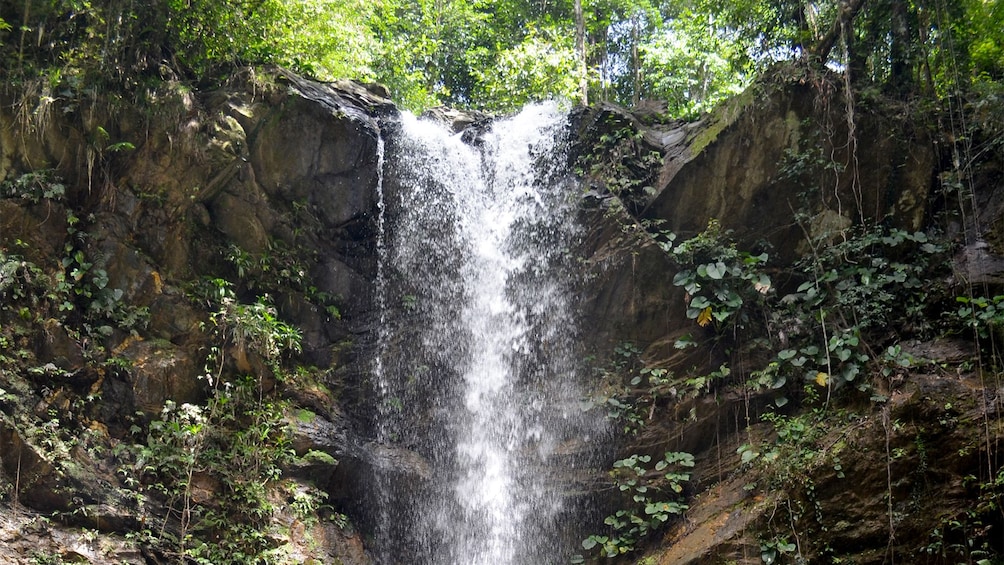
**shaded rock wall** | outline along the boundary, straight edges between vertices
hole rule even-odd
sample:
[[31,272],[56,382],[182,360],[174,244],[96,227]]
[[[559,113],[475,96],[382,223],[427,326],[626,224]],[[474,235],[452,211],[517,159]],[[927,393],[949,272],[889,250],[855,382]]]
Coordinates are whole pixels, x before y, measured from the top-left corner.
[[[260,76],[249,70],[220,90],[202,94],[177,84],[164,84],[131,94],[132,99],[83,93],[71,98],[43,98],[27,92],[5,92],[0,111],[0,179],[14,183],[27,172],[51,169],[44,182],[60,182],[66,194],[33,199],[30,187],[11,188],[0,199],[0,249],[40,268],[43,272],[17,271],[1,285],[5,300],[22,301],[33,277],[51,282],[77,268],[88,297],[70,292],[68,311],[44,297],[18,312],[5,308],[0,324],[5,347],[0,380],[0,478],[12,486],[3,491],[13,529],[37,512],[57,511],[76,534],[47,521],[36,535],[5,536],[4,563],[30,562],[21,542],[37,543],[40,551],[94,562],[156,562],[151,554],[140,559],[123,534],[141,530],[144,516],[170,516],[157,499],[140,508],[129,492],[108,448],[132,440],[129,429],[140,419],[157,417],[167,402],[200,402],[208,391],[203,369],[210,345],[210,304],[199,296],[209,279],[231,281],[237,301],[268,294],[282,319],[301,330],[303,350],[296,361],[321,379],[318,384],[277,382],[264,362],[237,348],[224,351],[227,371],[252,372],[309,417],[290,417],[295,451],[302,456],[313,449],[339,458],[350,446],[349,424],[333,396],[358,383],[349,371],[355,339],[368,330],[376,258],[374,240],[379,131],[375,115],[396,111],[389,102],[352,83],[318,84],[279,71]],[[294,527],[285,543],[324,562],[367,563],[358,534],[324,523]],[[115,303],[138,317],[94,331],[101,319],[87,311],[100,292],[89,283],[98,272]],[[339,481],[335,462],[322,460],[288,470],[293,480],[325,490]],[[79,526],[99,529],[114,548],[82,554],[71,546],[80,543]],[[218,484],[204,480],[202,499],[211,498]],[[39,433],[49,414],[54,439]],[[87,430],[89,441],[79,442],[72,437]],[[310,529],[313,549],[303,540]]]
[[612,133],[610,124],[630,124],[641,133],[640,152],[657,151],[662,155],[661,169],[651,172],[656,180],[649,192],[621,196],[624,206],[611,206],[610,194],[598,198],[592,237],[587,245],[598,280],[592,286],[591,317],[605,322],[601,328],[623,339],[655,342],[679,329],[684,309],[683,293],[670,284],[675,273],[662,251],[631,235],[624,225],[655,220],[683,240],[703,231],[713,219],[732,232],[742,248],[769,252],[773,266],[787,265],[808,251],[806,240],[837,232],[866,218],[870,223],[886,222],[911,231],[924,228],[941,160],[931,132],[905,115],[893,113],[887,107],[860,107],[852,109],[854,132],[848,132],[848,107],[835,75],[791,77],[787,67],[766,78],[697,123],[643,124],[639,119],[613,106],[596,106],[577,117],[584,152],[604,134]]
[[[612,106],[593,107],[579,116],[581,137],[594,143],[628,124],[638,132],[630,160],[658,150],[662,165],[638,176],[657,179],[648,190],[605,192],[603,174],[593,177],[595,228],[585,246],[593,279],[586,291],[596,351],[607,351],[617,342],[632,341],[642,346],[642,364],[669,369],[677,378],[672,389],[663,386],[661,400],[623,387],[647,408],[645,428],[621,442],[619,455],[683,450],[695,454],[688,511],[642,554],[615,561],[647,564],[800,562],[947,563],[1004,551],[999,542],[1000,515],[988,505],[1001,464],[1000,378],[975,368],[986,362],[988,342],[943,340],[903,342],[918,364],[887,378],[870,374],[889,403],[843,405],[818,418],[825,435],[807,441],[797,435],[777,440],[785,418],[799,416],[798,408],[771,409],[783,416],[778,426],[759,421],[771,399],[744,385],[770,358],[771,351],[745,349],[684,317],[689,295],[672,284],[677,268],[650,236],[651,231],[670,230],[684,239],[701,232],[713,218],[733,234],[741,249],[770,254],[769,270],[781,295],[795,290],[785,276],[794,261],[810,252],[809,239],[823,241],[862,223],[945,234],[962,248],[950,278],[924,283],[934,296],[944,283],[965,295],[967,283],[979,283],[976,294],[997,292],[1001,263],[994,241],[1000,213],[1000,152],[975,164],[964,182],[974,193],[955,194],[946,184],[960,179],[944,150],[951,145],[932,126],[937,119],[908,106],[855,94],[854,107],[844,98],[838,77],[785,68],[697,123],[653,123]],[[733,375],[708,393],[684,393],[683,379],[707,374],[724,362],[733,367]],[[738,449],[743,445],[771,445],[778,442],[782,460],[775,464],[742,462]],[[695,350],[679,351],[672,344],[686,333],[708,344]],[[911,336],[912,328],[889,327],[886,335]],[[956,307],[937,303],[930,311],[951,311]]]

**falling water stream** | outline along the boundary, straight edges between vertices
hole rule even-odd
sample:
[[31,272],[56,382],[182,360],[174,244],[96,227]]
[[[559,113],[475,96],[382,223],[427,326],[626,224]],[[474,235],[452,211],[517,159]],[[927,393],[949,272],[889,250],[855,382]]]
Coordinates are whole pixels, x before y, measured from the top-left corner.
[[464,140],[435,123],[405,115],[387,142],[388,158],[381,203],[378,297],[381,325],[374,379],[377,385],[376,434],[386,465],[377,465],[380,512],[376,543],[383,563],[409,562],[448,565],[545,564],[568,560],[559,538],[567,531],[569,477],[578,462],[571,453],[601,427],[580,409],[578,360],[572,248],[581,231],[576,223],[578,197],[567,176],[567,115],[554,104],[531,106],[513,118],[500,120]]

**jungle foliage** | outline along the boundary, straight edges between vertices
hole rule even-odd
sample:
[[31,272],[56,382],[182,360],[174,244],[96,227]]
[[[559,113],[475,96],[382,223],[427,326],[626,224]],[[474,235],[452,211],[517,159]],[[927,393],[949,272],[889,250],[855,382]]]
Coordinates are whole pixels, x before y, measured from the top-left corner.
[[799,59],[850,71],[852,79],[904,96],[948,93],[1004,79],[1004,0],[530,0],[384,0],[376,3],[365,0],[161,0],[139,3],[116,0],[3,0],[0,4],[0,64],[12,80],[46,77],[53,93],[84,83],[110,82],[134,87],[149,77],[198,82],[225,75],[237,65],[274,63],[320,79],[346,78],[385,83],[399,103],[414,110],[442,104],[506,112],[529,101],[552,97],[634,104],[659,99],[669,117],[693,116],[747,85],[759,71],[778,61]]

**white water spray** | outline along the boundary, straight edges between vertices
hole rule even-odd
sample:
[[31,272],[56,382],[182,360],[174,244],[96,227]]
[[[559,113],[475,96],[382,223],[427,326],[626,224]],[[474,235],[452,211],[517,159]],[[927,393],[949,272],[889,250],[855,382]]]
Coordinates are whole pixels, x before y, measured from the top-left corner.
[[497,122],[471,145],[433,123],[403,116],[400,132],[389,145],[388,183],[394,185],[385,203],[381,194],[381,237],[380,298],[382,331],[376,370],[381,403],[377,439],[428,461],[428,479],[423,485],[398,485],[381,503],[398,511],[380,515],[403,521],[398,528],[380,527],[381,535],[403,539],[378,540],[385,562],[399,561],[390,553],[406,551],[420,563],[451,565],[545,564],[560,559],[555,535],[563,505],[556,476],[569,462],[555,465],[552,454],[563,444],[577,440],[592,426],[578,409],[576,326],[572,311],[573,267],[569,251],[580,231],[576,224],[576,194],[565,176],[566,115],[553,105],[532,106],[514,118]]

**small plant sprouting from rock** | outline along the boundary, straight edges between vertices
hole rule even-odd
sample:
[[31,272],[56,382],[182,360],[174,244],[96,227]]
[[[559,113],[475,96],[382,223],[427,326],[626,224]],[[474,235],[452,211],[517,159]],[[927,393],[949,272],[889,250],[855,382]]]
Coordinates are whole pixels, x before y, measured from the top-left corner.
[[601,134],[589,153],[580,156],[576,165],[576,173],[583,176],[588,176],[601,182],[609,192],[617,196],[629,210],[637,211],[657,193],[653,186],[662,164],[663,155],[644,140],[643,132],[624,115],[607,111],[601,119],[603,123]]
[[613,358],[608,365],[597,371],[604,384],[605,392],[593,401],[594,405],[605,411],[608,418],[617,423],[623,433],[633,435],[638,433],[655,414],[656,407],[660,400],[666,397],[675,397],[680,392],[673,374],[665,368],[642,366],[640,359],[641,351],[633,342],[623,342],[615,347]]
[[686,313],[688,318],[694,320],[702,327],[713,325],[720,334],[728,328],[743,329],[751,322],[750,304],[764,305],[766,296],[772,289],[772,280],[763,269],[768,260],[768,253],[753,254],[739,250],[728,239],[729,235],[716,220],[711,220],[706,230],[693,238],[672,246],[673,239],[664,237],[660,245],[681,268],[674,277],[673,284],[685,289],[690,298]]
[[[688,508],[683,499],[684,484],[690,480],[690,472],[683,470],[695,466],[692,454],[680,452],[667,452],[651,468],[652,456],[635,454],[615,462],[610,473],[614,486],[622,495],[625,501],[624,506],[603,520],[610,530],[604,534],[594,534],[582,541],[582,548],[588,551],[595,549],[606,557],[611,558],[633,551],[640,541],[669,521],[671,517],[680,514]],[[579,555],[572,563],[581,563],[585,560]]]
[[[224,380],[221,369],[221,349],[213,348],[208,360],[204,379],[210,384],[210,396],[204,405],[166,403],[159,418],[149,423],[144,440],[134,447],[135,468],[139,469],[139,482],[132,483],[139,493],[148,492],[163,498],[169,510],[154,539],[164,549],[183,555],[197,563],[219,564],[255,562],[273,551],[267,536],[267,529],[275,508],[268,489],[281,478],[283,465],[290,463],[294,457],[284,416],[289,404],[262,391],[260,380],[250,375]],[[248,324],[258,328],[260,321],[238,320],[228,311],[228,326],[217,326],[218,337],[233,341],[232,324]],[[197,489],[208,483],[217,485],[219,494],[210,502],[196,496]],[[270,338],[280,352],[297,344],[277,335]],[[131,475],[130,466],[124,466],[121,471],[127,476]],[[144,430],[136,425],[132,430],[139,435]],[[307,502],[300,499],[298,509]],[[252,311],[241,316],[254,316]]]
[[54,171],[50,169],[46,169],[26,173],[14,179],[0,183],[0,197],[8,197],[19,198],[35,204],[45,201],[52,202],[59,202],[65,197],[66,189],[61,179],[56,176]]
[[[923,307],[940,288],[923,282],[930,278],[927,274],[945,252],[945,246],[926,233],[877,226],[845,229],[837,237],[832,234],[809,241],[812,252],[793,265],[787,276],[799,285],[780,297],[766,269],[768,254],[739,251],[728,232],[712,219],[705,232],[677,244],[675,234],[649,227],[650,238],[681,268],[673,282],[687,291],[687,317],[703,327],[714,327],[716,338],[728,337],[728,350],[744,347],[775,351],[774,358],[745,376],[752,390],[774,390],[777,407],[789,402],[785,387],[801,388],[799,383],[814,383],[827,389],[826,402],[834,392],[849,384],[867,393],[872,383],[858,377],[868,366],[906,366],[913,361],[903,353],[892,358],[884,353],[895,347],[897,337],[880,331],[887,327],[904,327],[921,334],[933,328]],[[970,324],[993,323],[996,315],[995,302],[978,299],[963,299],[959,314],[970,317]],[[678,341],[680,349],[698,343],[692,338]]]

